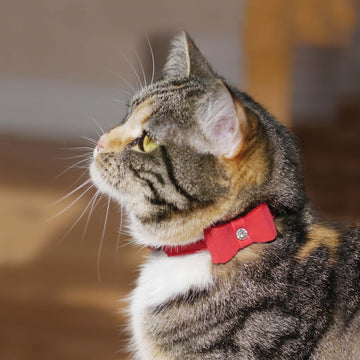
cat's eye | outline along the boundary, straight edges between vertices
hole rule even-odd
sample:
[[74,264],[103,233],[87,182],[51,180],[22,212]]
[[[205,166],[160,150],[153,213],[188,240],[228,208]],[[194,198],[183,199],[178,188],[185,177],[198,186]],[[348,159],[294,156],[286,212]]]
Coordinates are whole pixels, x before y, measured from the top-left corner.
[[153,150],[159,146],[159,143],[155,140],[151,138],[147,133],[142,139],[139,144],[142,151],[143,150],[145,152],[149,152]]

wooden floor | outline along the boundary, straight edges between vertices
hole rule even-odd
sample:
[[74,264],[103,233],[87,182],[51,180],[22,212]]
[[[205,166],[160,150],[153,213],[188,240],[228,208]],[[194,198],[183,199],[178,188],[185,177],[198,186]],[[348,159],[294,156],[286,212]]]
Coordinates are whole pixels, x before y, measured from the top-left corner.
[[[85,209],[94,193],[92,189],[64,212],[65,208],[75,201],[82,192],[78,191],[59,203],[53,204],[87,178],[80,178],[82,169],[73,169],[57,178],[65,167],[72,164],[77,159],[63,159],[78,152],[63,149],[70,144],[53,144],[3,137],[0,141],[0,336],[0,360],[64,360],[99,360],[128,359],[125,349],[126,339],[125,331],[126,316],[123,311],[127,303],[118,300],[127,296],[136,277],[138,265],[146,251],[126,244],[129,239],[122,237],[120,241],[121,248],[116,251],[120,214],[116,205],[112,205],[103,243],[99,255],[99,244],[103,229],[106,205],[106,199],[99,203],[93,212],[84,236],[83,232],[87,222],[87,212],[69,232],[69,230]],[[306,183],[311,198],[322,214],[345,221],[360,219],[360,149],[359,130],[317,128],[297,130],[304,152]],[[99,271],[102,281],[97,280]]]

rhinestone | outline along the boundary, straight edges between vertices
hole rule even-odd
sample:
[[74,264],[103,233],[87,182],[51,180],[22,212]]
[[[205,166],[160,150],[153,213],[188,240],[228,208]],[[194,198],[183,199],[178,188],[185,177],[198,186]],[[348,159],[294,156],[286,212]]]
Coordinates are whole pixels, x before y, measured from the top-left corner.
[[236,232],[236,237],[240,240],[245,240],[248,236],[248,231],[244,228],[239,228]]

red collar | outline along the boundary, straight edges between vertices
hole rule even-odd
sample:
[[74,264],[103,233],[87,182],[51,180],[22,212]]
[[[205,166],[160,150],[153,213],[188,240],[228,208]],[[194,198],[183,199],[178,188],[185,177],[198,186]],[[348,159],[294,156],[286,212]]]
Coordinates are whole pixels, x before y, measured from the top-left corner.
[[[181,246],[165,246],[161,248],[169,257],[191,254],[206,250],[210,252],[214,264],[225,263],[231,260],[239,250],[245,248],[253,243],[266,242],[272,241],[276,238],[277,234],[272,215],[267,204],[262,203],[243,217],[238,218],[227,223],[212,227],[204,230],[204,238],[194,243]],[[158,250],[160,249],[149,248],[152,250]]]

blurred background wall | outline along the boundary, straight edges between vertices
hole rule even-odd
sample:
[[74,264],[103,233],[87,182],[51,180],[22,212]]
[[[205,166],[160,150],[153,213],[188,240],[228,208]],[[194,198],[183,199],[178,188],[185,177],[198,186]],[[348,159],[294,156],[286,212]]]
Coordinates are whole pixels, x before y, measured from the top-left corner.
[[[84,186],[71,193],[86,180],[87,157],[94,145],[86,138],[96,139],[100,131],[97,123],[106,130],[118,123],[127,110],[124,103],[143,78],[141,60],[148,82],[152,75],[152,61],[147,36],[154,52],[156,77],[160,75],[171,37],[182,29],[187,30],[216,70],[240,88],[250,93],[297,134],[304,152],[306,184],[310,197],[322,214],[345,222],[360,218],[359,194],[360,190],[360,37],[359,2],[354,0],[201,0],[197,1],[53,0],[1,0],[0,5],[0,331],[0,360],[50,359],[128,359],[124,346],[126,315],[117,309],[124,309],[126,303],[117,301],[129,294],[136,276],[136,269],[146,251],[125,244],[130,240],[123,234],[117,242],[121,215],[117,206],[112,203],[108,223],[104,226],[107,201],[103,200],[92,207],[94,189]],[[63,201],[56,201],[70,193]]]
[[154,1],[69,1],[19,1],[3,0],[0,5],[0,37],[1,48],[0,71],[0,106],[2,110],[0,130],[4,132],[35,137],[51,137],[59,139],[63,136],[77,138],[82,135],[94,132],[93,115],[106,126],[117,122],[124,115],[124,105],[112,101],[117,98],[125,99],[119,88],[132,91],[122,77],[136,87],[136,79],[129,63],[140,71],[136,53],[141,59],[150,77],[151,73],[151,56],[146,40],[147,34],[153,44],[157,72],[161,71],[170,36],[185,28],[198,42],[214,65],[238,85],[243,79],[239,28],[243,17],[243,1],[184,1],[180,2],[160,0]]

